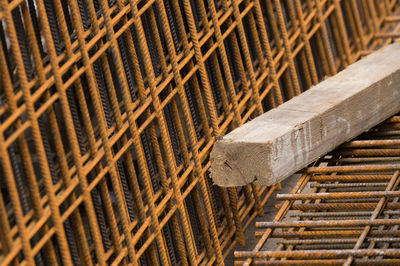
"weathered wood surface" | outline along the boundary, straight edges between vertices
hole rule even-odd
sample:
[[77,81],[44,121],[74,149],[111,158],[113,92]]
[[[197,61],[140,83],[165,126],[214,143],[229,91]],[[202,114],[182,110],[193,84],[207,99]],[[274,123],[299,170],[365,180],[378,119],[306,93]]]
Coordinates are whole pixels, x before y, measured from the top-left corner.
[[325,80],[307,91],[272,110],[239,127],[216,142],[211,155],[211,177],[216,184],[222,186],[241,186],[254,182],[261,185],[272,185],[295,173],[344,142],[353,138],[384,120],[390,116],[400,111],[400,43],[392,45],[353,64],[336,75]]

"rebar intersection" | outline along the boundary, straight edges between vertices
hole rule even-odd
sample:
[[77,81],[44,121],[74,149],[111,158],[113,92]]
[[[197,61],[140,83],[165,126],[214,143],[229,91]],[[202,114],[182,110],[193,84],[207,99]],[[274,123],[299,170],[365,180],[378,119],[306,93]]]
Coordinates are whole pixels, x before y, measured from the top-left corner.
[[[319,160],[316,164],[305,169],[300,179],[290,194],[278,194],[277,199],[283,201],[273,222],[258,222],[255,226],[263,230],[256,232],[256,237],[262,237],[253,251],[235,252],[236,264],[241,265],[252,262],[256,265],[266,264],[277,265],[396,265],[400,262],[400,231],[399,192],[400,174],[400,159],[399,155],[400,135],[399,127],[400,117],[396,115],[355,139],[342,145],[334,151]],[[268,250],[263,249],[273,237],[279,240],[274,251],[269,246]]]

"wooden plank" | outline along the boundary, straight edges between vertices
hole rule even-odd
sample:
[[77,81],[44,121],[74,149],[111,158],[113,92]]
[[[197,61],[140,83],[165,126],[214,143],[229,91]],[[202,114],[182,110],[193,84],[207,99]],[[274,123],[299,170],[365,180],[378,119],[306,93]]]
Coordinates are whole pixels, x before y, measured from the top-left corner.
[[390,116],[400,111],[400,44],[396,43],[353,64],[334,76],[329,78],[293,99],[241,126],[217,141],[211,154],[211,176],[214,182],[221,186],[241,186],[254,182],[261,185],[272,185],[282,180],[306,166],[344,142],[353,138],[384,120]]

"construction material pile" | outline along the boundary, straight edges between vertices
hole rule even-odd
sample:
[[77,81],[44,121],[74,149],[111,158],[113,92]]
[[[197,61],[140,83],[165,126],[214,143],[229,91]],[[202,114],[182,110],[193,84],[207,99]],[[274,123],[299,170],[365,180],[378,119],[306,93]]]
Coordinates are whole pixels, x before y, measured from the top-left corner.
[[355,1],[325,0],[310,1],[248,0],[229,1],[175,0],[126,1],[122,0],[0,0],[0,265],[17,264],[122,264],[223,264],[223,259],[237,242],[243,243],[243,232],[257,214],[262,214],[262,207],[276,187],[269,188],[250,185],[239,188],[224,189],[213,186],[208,176],[209,163],[208,156],[216,137],[222,135],[254,117],[282,103],[374,50],[391,42],[396,23],[391,17],[400,10],[396,0]]
[[[400,170],[400,154],[399,150],[400,140],[400,118],[397,114],[371,130],[344,144],[318,161],[314,166],[306,168],[302,176],[290,194],[278,194],[277,199],[283,201],[275,218],[272,222],[259,222],[255,225],[266,230],[256,232],[256,236],[261,238],[253,251],[235,252],[236,264],[241,265],[252,262],[256,264],[295,265],[399,265],[400,261],[399,198]],[[270,240],[275,244],[269,245]]]

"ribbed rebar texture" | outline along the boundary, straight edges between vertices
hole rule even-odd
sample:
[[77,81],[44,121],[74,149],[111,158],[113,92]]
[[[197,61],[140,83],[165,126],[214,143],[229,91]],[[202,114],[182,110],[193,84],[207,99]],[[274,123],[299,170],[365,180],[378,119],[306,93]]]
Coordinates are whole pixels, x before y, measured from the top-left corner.
[[400,201],[400,151],[400,116],[396,115],[353,140],[344,144],[331,153],[320,159],[314,166],[308,167],[290,194],[278,194],[276,199],[284,201],[273,222],[257,222],[256,227],[263,231],[256,231],[256,236],[261,238],[253,251],[235,251],[236,265],[248,265],[252,263],[259,265],[269,264],[274,265],[399,265],[400,261]]
[[208,156],[215,139],[252,118],[299,94],[328,75],[332,75],[364,55],[392,41],[397,23],[398,0],[222,0],[218,1],[188,0],[0,0],[0,264],[78,265],[135,264],[149,265],[166,264],[223,264],[224,258],[237,243],[244,243],[243,233],[278,186],[269,188],[251,185],[241,188],[224,189],[213,186],[208,176],[209,163]]

